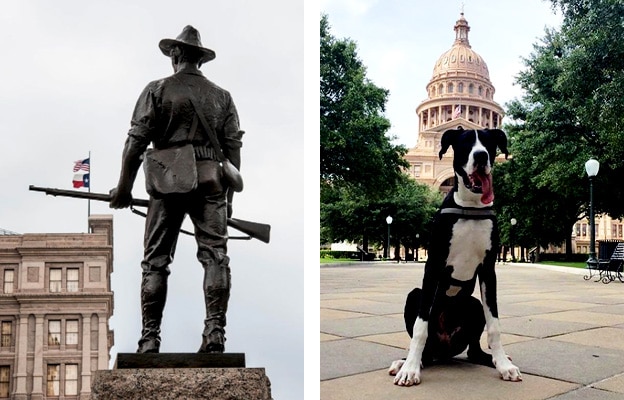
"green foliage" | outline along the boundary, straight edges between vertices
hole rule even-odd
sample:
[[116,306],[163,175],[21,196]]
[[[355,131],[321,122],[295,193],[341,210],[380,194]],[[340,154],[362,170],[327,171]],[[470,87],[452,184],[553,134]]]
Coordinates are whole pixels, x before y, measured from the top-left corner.
[[385,247],[387,239],[387,229],[386,216],[392,216],[391,230],[393,239],[393,245],[400,241],[402,245],[413,248],[416,243],[423,245],[427,243],[429,233],[428,224],[442,200],[441,194],[432,190],[427,186],[416,182],[407,175],[403,175],[394,192],[390,192],[383,198],[371,197],[358,192],[341,187],[333,193],[334,197],[321,202],[321,240],[326,243],[331,242],[345,241],[359,242],[365,239]]
[[388,95],[388,91],[374,85],[366,76],[366,69],[357,55],[355,42],[348,39],[337,39],[331,35],[327,16],[322,16],[320,28],[320,177],[324,183],[334,185],[345,184],[362,188],[374,187],[379,188],[393,186],[399,178],[403,167],[408,166],[403,157],[407,150],[404,146],[396,146],[391,143],[392,138],[386,135],[391,123],[383,114]]
[[386,246],[387,225],[385,220],[388,215],[393,215],[393,236],[411,244],[416,233],[424,236],[426,222],[432,213],[432,206],[438,199],[427,187],[417,184],[403,173],[403,169],[409,166],[404,157],[407,150],[404,146],[391,144],[393,139],[387,133],[390,123],[384,114],[388,91],[374,85],[366,76],[366,68],[358,57],[355,43],[348,39],[337,39],[331,35],[327,16],[322,16],[320,26],[320,147],[321,239],[324,243],[342,241],[362,242],[366,248],[369,240]]
[[347,251],[325,250],[320,250],[320,258],[327,260],[357,260],[372,261],[374,258],[374,253],[367,256],[363,256],[361,252],[357,251]]
[[560,30],[547,30],[540,43],[534,44],[534,51],[525,61],[526,69],[518,75],[517,82],[525,91],[524,97],[507,104],[508,114],[514,122],[506,128],[511,143],[510,148],[514,158],[499,170],[504,176],[498,181],[506,186],[504,192],[498,191],[497,201],[506,238],[509,234],[508,221],[512,216],[519,221],[515,232],[519,241],[527,246],[536,245],[559,244],[568,239],[575,221],[587,213],[589,196],[588,179],[584,170],[584,163],[592,156],[601,162],[600,174],[594,180],[596,212],[606,212],[615,218],[624,215],[624,189],[620,183],[624,172],[624,136],[622,132],[624,113],[624,12],[624,2],[617,0],[552,0],[553,6],[562,10],[565,19]]

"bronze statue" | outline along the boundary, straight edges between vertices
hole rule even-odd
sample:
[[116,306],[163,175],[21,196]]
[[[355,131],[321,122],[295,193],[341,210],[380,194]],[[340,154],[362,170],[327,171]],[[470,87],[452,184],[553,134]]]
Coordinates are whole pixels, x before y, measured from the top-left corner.
[[198,247],[197,257],[204,269],[203,287],[206,307],[205,325],[199,352],[224,353],[226,314],[231,286],[229,260],[227,253],[227,222],[232,213],[232,192],[242,190],[242,182],[238,173],[243,132],[239,128],[239,120],[235,106],[229,93],[204,77],[200,69],[201,65],[214,59],[216,53],[202,46],[199,32],[191,26],[186,26],[177,38],[160,40],[159,46],[163,54],[171,58],[174,74],[166,78],[150,82],[142,92],[136,104],[122,155],[122,164],[118,185],[111,192],[110,207],[125,208],[132,204],[131,191],[139,168],[145,158],[146,182],[150,196],[145,229],[141,290],[142,332],[137,353],[159,352],[162,314],[166,299],[167,281],[181,225],[185,215],[189,215],[195,229],[195,236]]

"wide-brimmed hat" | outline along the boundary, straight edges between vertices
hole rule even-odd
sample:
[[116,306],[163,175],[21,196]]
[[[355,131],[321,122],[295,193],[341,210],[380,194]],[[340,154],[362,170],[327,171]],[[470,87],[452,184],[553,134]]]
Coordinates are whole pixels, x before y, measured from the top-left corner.
[[159,43],[159,47],[163,53],[165,55],[169,57],[172,46],[177,45],[181,45],[194,48],[202,54],[201,63],[204,63],[213,60],[216,56],[214,51],[202,46],[200,34],[194,27],[187,25],[176,39],[162,39]]

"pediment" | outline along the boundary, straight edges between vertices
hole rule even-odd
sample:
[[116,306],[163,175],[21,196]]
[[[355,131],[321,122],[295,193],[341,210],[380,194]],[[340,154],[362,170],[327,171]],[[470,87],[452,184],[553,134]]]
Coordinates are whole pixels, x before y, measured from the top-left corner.
[[484,129],[483,127],[473,122],[467,120],[461,117],[460,117],[426,130],[429,132],[433,132],[440,133],[450,129],[456,129],[460,126],[465,130],[470,130],[477,129],[475,130]]

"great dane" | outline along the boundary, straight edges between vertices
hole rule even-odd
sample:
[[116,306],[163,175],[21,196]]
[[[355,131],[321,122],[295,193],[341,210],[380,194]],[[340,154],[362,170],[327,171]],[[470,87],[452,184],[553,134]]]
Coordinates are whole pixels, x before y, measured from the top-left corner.
[[[456,178],[454,188],[446,197],[434,218],[430,245],[421,290],[417,289],[408,296],[405,311],[407,329],[411,337],[407,359],[393,362],[388,373],[395,375],[394,384],[401,386],[411,386],[421,383],[421,363],[455,356],[468,348],[468,359],[481,364],[494,366],[505,381],[521,381],[521,373],[506,354],[501,343],[497,302],[495,264],[499,241],[496,218],[492,209],[494,197],[491,171],[498,148],[508,157],[506,134],[500,129],[464,130],[460,128],[444,132],[441,141],[440,160],[450,146],[454,151],[453,167]],[[491,357],[481,350],[479,340],[485,324],[487,328],[487,341],[492,353]],[[481,303],[472,296],[478,276],[480,285]]]

